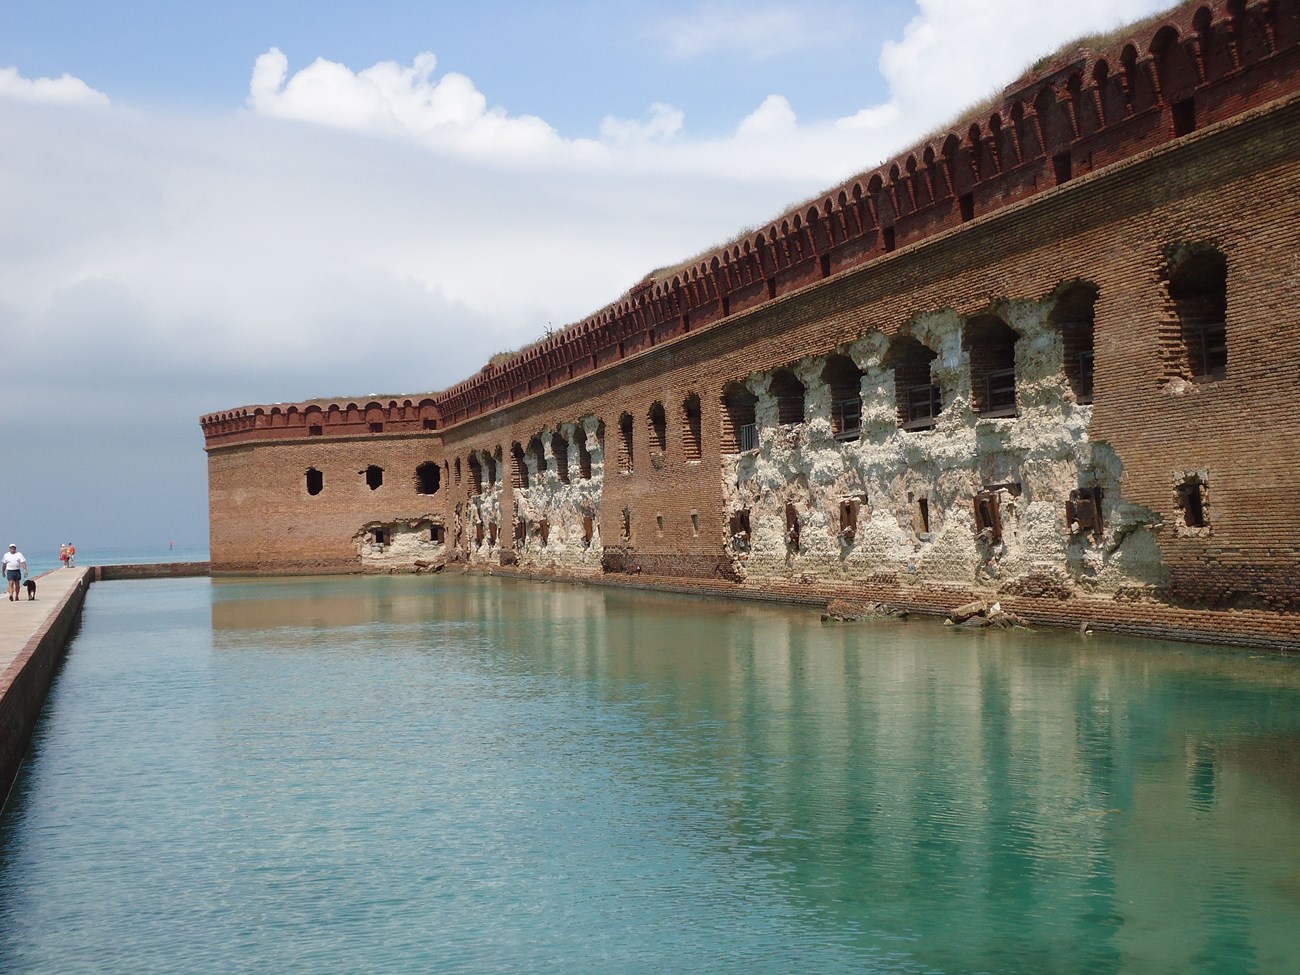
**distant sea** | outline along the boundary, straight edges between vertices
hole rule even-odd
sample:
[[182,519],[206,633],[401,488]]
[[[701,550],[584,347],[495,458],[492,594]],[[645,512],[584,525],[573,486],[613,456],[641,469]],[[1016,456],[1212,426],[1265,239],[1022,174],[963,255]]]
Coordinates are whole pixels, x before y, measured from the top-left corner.
[[[204,561],[210,559],[207,545],[195,546],[176,545],[173,549],[166,546],[97,548],[90,546],[83,546],[73,541],[77,548],[75,564],[79,566]],[[20,546],[20,550],[26,556],[31,574],[35,575],[61,567],[58,548],[49,551],[39,550],[35,551]]]

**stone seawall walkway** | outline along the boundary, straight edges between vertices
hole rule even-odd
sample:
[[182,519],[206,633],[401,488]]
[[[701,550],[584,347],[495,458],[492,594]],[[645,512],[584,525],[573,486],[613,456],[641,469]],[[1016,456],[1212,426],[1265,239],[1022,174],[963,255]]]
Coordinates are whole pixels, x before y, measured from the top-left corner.
[[[86,569],[53,569],[37,578],[37,599],[29,602],[24,589],[18,602],[0,601],[0,675],[7,675],[10,666],[19,656],[31,638],[41,631],[49,618],[90,570]],[[5,684],[0,684],[1,691]]]
[[79,616],[93,569],[55,569],[37,577],[37,599],[28,601],[24,588],[18,601],[0,600],[0,799],[6,796],[19,766],[68,638]]

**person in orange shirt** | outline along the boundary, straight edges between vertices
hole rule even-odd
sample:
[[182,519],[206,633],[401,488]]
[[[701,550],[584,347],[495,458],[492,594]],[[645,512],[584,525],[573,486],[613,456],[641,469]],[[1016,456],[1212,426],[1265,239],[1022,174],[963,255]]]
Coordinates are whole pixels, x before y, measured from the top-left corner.
[[76,549],[72,542],[67,542],[67,567],[74,567],[74,561]]

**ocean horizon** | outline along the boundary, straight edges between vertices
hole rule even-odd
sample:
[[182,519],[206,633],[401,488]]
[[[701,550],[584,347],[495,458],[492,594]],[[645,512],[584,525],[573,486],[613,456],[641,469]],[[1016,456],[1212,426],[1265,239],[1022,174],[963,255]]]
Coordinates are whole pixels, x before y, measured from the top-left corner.
[[[96,565],[143,564],[178,562],[209,561],[208,545],[176,545],[170,548],[166,545],[142,546],[84,547],[73,540],[77,548],[75,560],[77,568]],[[19,549],[27,559],[30,574],[34,576],[62,568],[57,544],[51,552],[43,548],[34,551],[19,544]]]

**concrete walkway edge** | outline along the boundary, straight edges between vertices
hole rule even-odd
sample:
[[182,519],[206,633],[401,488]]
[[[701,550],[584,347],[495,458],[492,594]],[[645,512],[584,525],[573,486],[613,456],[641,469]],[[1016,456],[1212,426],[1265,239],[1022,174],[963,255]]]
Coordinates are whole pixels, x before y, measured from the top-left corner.
[[[56,569],[37,577],[38,591],[47,590],[56,601],[42,619],[26,616],[27,626],[37,622],[36,628],[15,655],[0,639],[0,790],[0,796],[7,797],[20,766],[58,665],[81,613],[93,568],[71,570]],[[17,609],[6,603],[0,603],[0,611]],[[23,625],[22,620],[13,620],[12,624]],[[4,629],[12,631],[15,626],[7,625]],[[6,632],[0,636],[13,636],[12,632]]]

